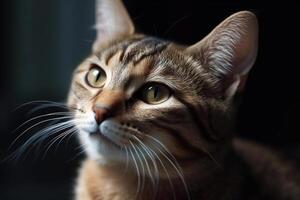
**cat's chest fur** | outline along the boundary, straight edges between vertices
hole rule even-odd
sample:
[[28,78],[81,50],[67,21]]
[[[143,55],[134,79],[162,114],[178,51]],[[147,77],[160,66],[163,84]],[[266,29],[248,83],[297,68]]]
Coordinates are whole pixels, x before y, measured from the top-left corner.
[[[200,183],[203,186],[195,185],[190,188],[190,199],[201,200],[264,200],[268,199],[277,200],[283,200],[287,199],[296,200],[300,194],[300,176],[296,168],[292,164],[284,162],[284,159],[271,150],[255,143],[241,140],[235,140],[233,145],[235,149],[235,155],[231,156],[220,171],[219,178],[210,180],[206,183]],[[154,196],[153,190],[146,189],[137,196],[136,180],[134,175],[127,172],[124,173],[124,168],[106,167],[100,165],[96,162],[91,160],[86,160],[83,164],[77,181],[76,194],[77,200],[123,200],[140,199],[144,200],[159,199],[172,199],[174,194],[169,188],[160,187],[157,194]],[[177,193],[179,190],[175,187],[176,199],[188,199],[185,193]]]

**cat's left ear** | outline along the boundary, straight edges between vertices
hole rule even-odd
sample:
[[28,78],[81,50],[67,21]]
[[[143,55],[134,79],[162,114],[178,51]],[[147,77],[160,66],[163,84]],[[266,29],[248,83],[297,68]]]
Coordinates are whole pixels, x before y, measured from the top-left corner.
[[257,53],[258,39],[258,25],[256,17],[254,14],[248,11],[243,11],[232,15],[226,19],[213,30],[212,32],[199,42],[187,48],[186,51],[194,55],[200,59],[204,67],[207,67],[218,81],[218,87],[221,87],[221,91],[223,92],[226,99],[231,99],[237,91],[242,90],[248,73],[255,61]]
[[96,52],[107,45],[114,40],[124,37],[128,36],[134,33],[134,26],[130,17],[126,9],[121,0],[96,0],[96,24],[95,26],[97,33],[96,39],[93,45],[93,52]]

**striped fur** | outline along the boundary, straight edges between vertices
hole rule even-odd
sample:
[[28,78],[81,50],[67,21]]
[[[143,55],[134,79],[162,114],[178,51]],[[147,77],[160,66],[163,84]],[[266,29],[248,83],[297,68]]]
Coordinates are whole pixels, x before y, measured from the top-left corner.
[[[216,134],[212,135],[215,130],[211,129],[212,123],[210,114],[208,113],[210,104],[213,104],[211,109],[219,115],[227,115],[227,103],[222,101],[217,91],[212,91],[215,87],[213,78],[207,69],[203,68],[199,60],[183,52],[182,47],[170,42],[151,37],[138,35],[127,40],[112,43],[112,45],[92,55],[83,62],[74,73],[74,81],[68,101],[82,110],[89,111],[94,103],[100,98],[104,97],[104,92],[121,90],[125,93],[123,103],[114,116],[120,123],[129,123],[136,127],[144,133],[159,139],[169,150],[174,155],[178,162],[182,162],[181,167],[189,169],[191,167],[188,163],[201,160],[207,163],[203,166],[199,163],[198,169],[205,171],[209,169],[218,169],[219,157],[216,144],[220,144],[215,139]],[[172,97],[165,105],[149,106],[135,98],[136,92],[144,85],[149,82],[160,82],[172,89]],[[101,66],[107,72],[109,81],[102,91],[93,88],[89,88],[85,81],[84,77],[90,67],[95,64]],[[167,170],[176,177],[176,172],[172,166],[166,162]],[[164,170],[160,167],[160,172],[161,180],[167,178]],[[187,198],[186,192],[182,189],[179,195],[185,195],[181,198]],[[182,188],[184,188],[181,182],[172,180]],[[144,138],[143,142],[151,147],[151,141],[147,144],[147,140]],[[172,190],[168,183],[165,190]],[[112,101],[103,99],[101,102]],[[226,145],[226,142],[222,142],[222,146]],[[187,173],[185,177],[191,176]],[[227,123],[231,123],[229,119]]]
[[[231,140],[234,132],[235,95],[243,89],[240,84],[245,80],[245,76],[254,63],[257,49],[257,24],[255,16],[249,12],[241,12],[233,15],[227,19],[201,41],[189,47],[142,34],[134,33],[134,28],[124,7],[119,0],[97,0],[100,4],[97,11],[97,38],[94,44],[92,54],[81,63],[75,71],[68,101],[70,106],[80,109],[75,117],[84,121],[76,124],[79,130],[79,138],[88,156],[81,169],[76,194],[76,200],[144,199],[183,199],[226,200],[239,199],[242,194],[243,178],[241,174],[244,169],[231,148]],[[141,89],[152,83],[164,84],[170,91],[170,97],[162,103],[153,105],[145,103],[141,98]],[[102,88],[90,87],[85,76],[94,66],[102,68],[106,75],[106,80]],[[107,17],[124,17],[114,21],[109,18],[107,22],[101,22]],[[99,125],[95,119],[95,115],[102,115]]]

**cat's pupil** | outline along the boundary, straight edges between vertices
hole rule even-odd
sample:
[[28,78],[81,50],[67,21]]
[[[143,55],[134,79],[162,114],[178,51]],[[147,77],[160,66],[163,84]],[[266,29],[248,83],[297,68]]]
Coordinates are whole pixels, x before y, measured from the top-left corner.
[[151,104],[157,104],[161,103],[165,101],[169,98],[170,94],[170,92],[167,87],[161,84],[153,84],[155,85],[148,86],[144,89],[141,97],[144,102]]
[[101,75],[101,74],[99,70],[95,70],[94,69],[93,74],[95,78],[95,81],[96,83],[99,79]]
[[150,91],[153,96],[152,98],[155,99],[159,98],[159,88],[157,87],[153,87],[153,86],[149,88]]

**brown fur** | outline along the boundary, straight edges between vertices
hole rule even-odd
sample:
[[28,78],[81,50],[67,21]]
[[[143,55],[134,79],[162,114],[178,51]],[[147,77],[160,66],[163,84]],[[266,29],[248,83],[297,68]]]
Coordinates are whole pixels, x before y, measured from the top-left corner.
[[[296,166],[282,158],[277,152],[252,142],[239,139],[235,139],[233,145],[245,163],[240,162],[237,156],[228,160],[228,166],[232,169],[222,169],[227,176],[219,176],[216,180],[212,181],[213,186],[206,182],[205,192],[201,191],[199,185],[195,188],[202,194],[194,195],[192,199],[206,199],[204,200],[216,199],[220,200],[225,199],[260,200],[272,199],[273,200],[296,200],[300,195],[300,177]],[[117,168],[109,166],[104,167],[90,160],[86,160],[81,169],[77,189],[77,199],[86,200],[135,199],[135,180],[130,172],[124,173],[124,168]],[[166,190],[155,199],[172,199],[171,191]],[[140,194],[146,200],[152,198],[151,194]],[[145,190],[145,193],[150,192]]]
[[[291,180],[287,182],[284,177],[294,171],[280,159],[274,158],[269,150],[254,144],[236,140],[233,149],[232,140],[235,132],[234,121],[237,94],[242,91],[246,77],[255,60],[257,49],[257,18],[251,13],[246,11],[237,13],[231,16],[218,26],[204,39],[192,46],[185,46],[140,34],[134,33],[134,27],[121,1],[99,0],[100,4],[97,13],[97,38],[94,44],[92,55],[82,62],[75,72],[68,102],[70,106],[79,108],[75,118],[83,118],[88,113],[96,115],[98,123],[95,131],[81,131],[79,135],[86,148],[88,156],[81,167],[76,188],[76,200],[84,200],[139,199],[143,200],[158,199],[230,200],[239,199],[263,199],[272,195],[273,190],[277,189],[282,182],[291,184],[283,192],[292,191],[289,195],[273,196],[295,200],[299,192],[298,181]],[[166,85],[171,96],[165,102],[158,105],[147,104],[141,98],[141,89],[154,82]],[[84,77],[94,65],[106,72],[107,80],[103,87],[95,88],[89,86]],[[100,134],[101,124],[112,119],[115,125],[109,128],[109,136]],[[249,184],[258,180],[263,184],[260,188],[248,188]],[[154,172],[158,173],[159,183],[154,184],[157,189],[151,184]],[[124,162],[124,148],[130,152],[131,157]],[[277,186],[272,185],[270,177],[277,176]],[[264,159],[254,156],[258,153],[265,155]],[[267,175],[263,174],[265,169],[272,170]],[[142,184],[137,192],[140,176]],[[267,163],[274,167],[264,167]],[[119,139],[114,141],[113,135]]]

